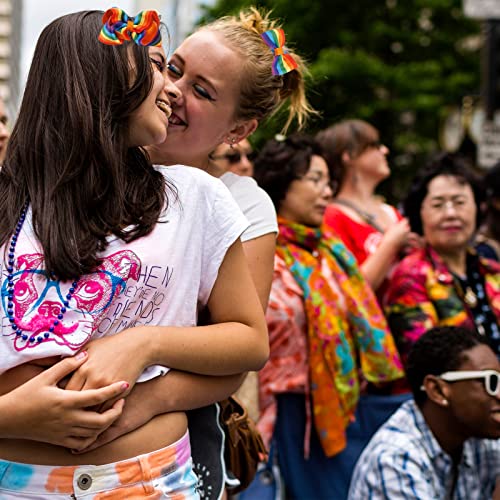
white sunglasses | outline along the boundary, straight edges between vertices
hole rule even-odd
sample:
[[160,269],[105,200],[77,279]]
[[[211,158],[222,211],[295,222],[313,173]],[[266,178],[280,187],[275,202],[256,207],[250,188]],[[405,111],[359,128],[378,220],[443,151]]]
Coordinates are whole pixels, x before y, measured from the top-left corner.
[[[495,370],[484,370],[480,371],[453,371],[445,372],[437,377],[447,382],[452,382],[477,379],[483,379],[485,389],[488,394],[492,396],[500,396],[500,373]],[[422,385],[420,390],[425,390],[424,386]]]

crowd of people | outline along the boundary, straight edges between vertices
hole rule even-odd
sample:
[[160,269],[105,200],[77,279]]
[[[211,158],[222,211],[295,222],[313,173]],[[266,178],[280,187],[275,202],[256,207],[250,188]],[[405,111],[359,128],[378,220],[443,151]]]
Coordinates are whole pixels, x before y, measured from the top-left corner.
[[[201,26],[168,57],[158,13],[145,10],[134,18],[116,7],[105,12],[87,11],[66,15],[49,24],[39,37],[20,109],[10,139],[0,105],[0,280],[2,302],[0,348],[0,499],[182,498],[224,499],[239,494],[242,500],[271,496],[276,499],[500,499],[500,163],[481,178],[459,154],[435,153],[415,175],[405,200],[393,207],[377,194],[376,187],[390,175],[389,150],[373,125],[357,118],[337,122],[313,136],[300,131],[315,112],[307,100],[304,82],[306,67],[300,56],[286,47],[283,27],[267,13],[252,8]],[[221,418],[221,401],[236,393],[255,420],[269,454],[256,457],[260,462],[254,481],[241,493],[243,479],[226,452],[230,435]],[[284,107],[289,111],[285,130],[255,151],[248,139],[259,124]]]

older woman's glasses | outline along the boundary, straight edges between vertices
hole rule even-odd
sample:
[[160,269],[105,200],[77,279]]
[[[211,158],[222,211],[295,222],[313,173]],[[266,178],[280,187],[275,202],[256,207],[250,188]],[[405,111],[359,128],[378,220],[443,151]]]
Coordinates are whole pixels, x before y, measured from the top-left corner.
[[301,176],[300,180],[305,180],[310,182],[321,192],[327,187],[329,187],[333,193],[336,187],[336,182],[328,178],[314,176],[306,175],[302,177]]
[[428,207],[431,211],[438,212],[443,212],[452,207],[455,211],[460,211],[464,209],[468,205],[469,199],[464,197],[457,197],[449,199],[439,198],[432,200],[428,203]]
[[482,370],[480,371],[451,371],[441,374],[438,378],[447,382],[453,382],[478,379],[483,381],[486,392],[491,396],[500,396],[500,372],[493,370]]

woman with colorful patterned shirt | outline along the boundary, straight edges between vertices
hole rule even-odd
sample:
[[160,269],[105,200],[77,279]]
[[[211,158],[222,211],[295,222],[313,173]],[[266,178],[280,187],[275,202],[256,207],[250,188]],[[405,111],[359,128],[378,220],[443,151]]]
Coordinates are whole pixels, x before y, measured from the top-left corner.
[[288,495],[292,498],[346,498],[351,473],[357,457],[369,439],[351,436],[350,431],[361,423],[352,424],[359,417],[360,387],[366,381],[374,385],[402,378],[401,364],[393,341],[373,293],[358,269],[355,259],[340,240],[322,232],[320,228],[325,210],[332,193],[329,170],[317,143],[306,136],[292,136],[283,141],[271,140],[264,148],[255,163],[255,178],[271,197],[278,212],[279,231],[275,261],[275,271],[267,315],[272,357],[260,373],[260,392],[261,416],[258,425],[266,441],[273,439]]
[[408,256],[396,267],[384,300],[389,324],[404,360],[415,341],[426,331],[435,326],[461,326],[470,328],[485,336],[495,353],[500,357],[500,266],[497,262],[480,257],[469,246],[477,226],[479,213],[477,205],[479,194],[476,179],[458,155],[444,154],[437,157],[415,178],[405,203],[405,211],[415,232],[422,234],[427,245]]

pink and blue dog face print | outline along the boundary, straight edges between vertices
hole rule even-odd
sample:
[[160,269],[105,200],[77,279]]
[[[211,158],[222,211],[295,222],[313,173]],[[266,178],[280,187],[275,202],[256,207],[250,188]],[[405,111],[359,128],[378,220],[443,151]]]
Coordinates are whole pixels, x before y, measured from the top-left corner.
[[[105,257],[97,270],[80,278],[70,300],[63,318],[54,324],[60,314],[71,284],[50,279],[47,272],[43,269],[43,254],[25,254],[17,258],[17,270],[14,274],[14,294],[13,298],[15,323],[23,332],[27,332],[30,337],[49,334],[42,343],[54,342],[58,345],[69,347],[73,351],[80,349],[90,338],[98,326],[101,319],[115,298],[121,294],[125,288],[128,278],[138,280],[141,264],[139,258],[129,249]],[[28,349],[33,349],[41,343],[24,340],[13,331],[6,334],[12,337],[15,350],[19,352]],[[2,306],[6,315],[8,301],[7,280],[4,280],[2,287]],[[53,331],[49,332],[50,326],[54,326]]]

